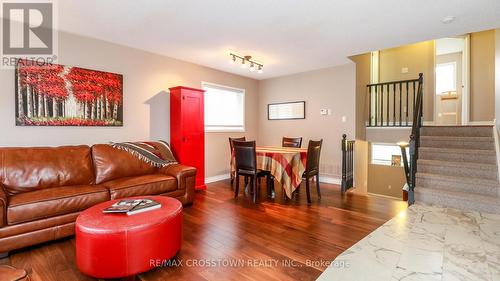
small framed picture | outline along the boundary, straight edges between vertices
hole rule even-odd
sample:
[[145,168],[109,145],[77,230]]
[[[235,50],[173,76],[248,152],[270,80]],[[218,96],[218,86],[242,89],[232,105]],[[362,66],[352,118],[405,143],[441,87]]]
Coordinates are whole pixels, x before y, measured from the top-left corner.
[[391,166],[401,166],[401,155],[392,155],[391,160]]

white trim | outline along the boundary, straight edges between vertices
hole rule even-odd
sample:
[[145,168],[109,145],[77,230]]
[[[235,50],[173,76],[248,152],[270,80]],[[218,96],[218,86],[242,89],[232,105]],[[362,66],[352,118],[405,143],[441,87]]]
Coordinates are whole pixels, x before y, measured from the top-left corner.
[[462,86],[463,84],[462,93],[462,117],[461,115],[462,120],[461,124],[463,125],[467,124],[470,119],[469,109],[470,91],[470,34],[464,35],[464,47],[462,61]]
[[375,193],[367,192],[368,195],[379,197],[394,199],[398,200],[403,201],[403,197],[400,197],[402,198],[387,195],[377,194]]
[[480,125],[487,126],[491,126],[495,125],[495,121],[471,121],[467,122],[467,125],[477,125],[482,126]]
[[230,179],[230,177],[229,172],[226,173],[214,176],[208,177],[205,178],[205,183],[211,183],[224,180]]
[[497,163],[498,177],[500,180],[500,142],[498,134],[498,128],[496,124],[496,120],[494,120],[493,131],[494,138],[495,144],[495,148]]
[[[210,183],[225,180],[230,179],[230,177],[229,173],[230,172],[214,176],[208,177],[205,178],[205,183]],[[322,183],[335,184],[340,185],[342,181],[340,180],[342,179],[328,176],[321,176],[320,174],[320,182]]]
[[324,176],[320,175],[319,180],[320,182],[325,183],[332,184],[341,185],[342,181],[340,178],[331,177],[329,176]]

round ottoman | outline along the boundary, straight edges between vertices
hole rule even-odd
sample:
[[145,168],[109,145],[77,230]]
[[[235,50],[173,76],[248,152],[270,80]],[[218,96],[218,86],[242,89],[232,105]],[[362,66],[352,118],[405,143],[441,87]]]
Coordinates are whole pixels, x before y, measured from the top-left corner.
[[131,276],[147,271],[164,261],[173,257],[180,250],[182,238],[182,204],[176,199],[163,196],[144,196],[135,198],[147,198],[155,200],[161,204],[161,208],[128,216],[124,214],[104,214],[102,210],[121,200],[132,198],[123,198],[102,203],[94,206],[82,212],[77,218],[75,227],[76,243],[76,258],[78,267],[83,273],[96,278],[115,278]]

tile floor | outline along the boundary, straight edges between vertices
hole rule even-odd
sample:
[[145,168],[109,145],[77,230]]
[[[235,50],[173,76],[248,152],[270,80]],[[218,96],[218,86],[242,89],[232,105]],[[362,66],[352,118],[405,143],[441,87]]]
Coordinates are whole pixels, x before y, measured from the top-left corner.
[[383,281],[398,280],[500,280],[500,215],[463,211],[454,209],[420,205],[416,204],[410,207],[386,223],[340,255],[332,262],[327,270],[317,280],[352,280],[357,281],[368,280],[372,281],[379,280]]

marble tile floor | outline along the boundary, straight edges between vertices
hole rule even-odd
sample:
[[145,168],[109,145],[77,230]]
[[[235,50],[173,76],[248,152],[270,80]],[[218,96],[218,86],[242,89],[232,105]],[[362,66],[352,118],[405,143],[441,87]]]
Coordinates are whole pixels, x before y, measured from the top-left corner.
[[380,227],[337,257],[317,280],[333,281],[344,280],[361,281],[365,280],[373,281],[420,280],[425,281],[444,280],[485,280],[500,280],[500,215],[490,214],[417,204],[410,207]]

